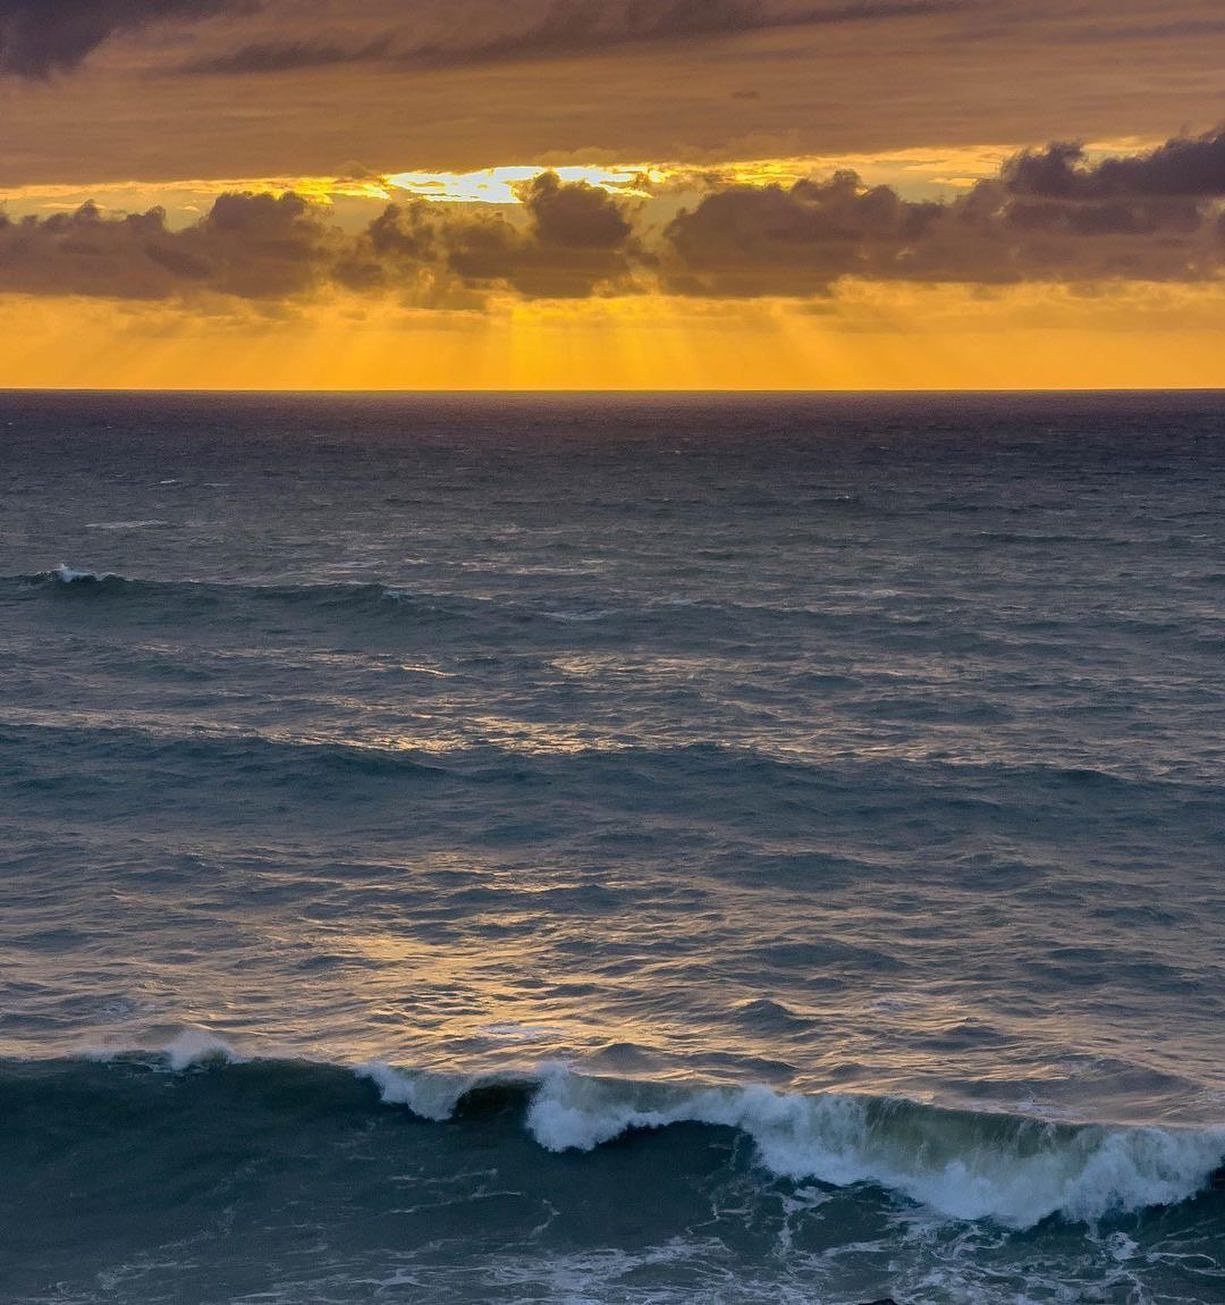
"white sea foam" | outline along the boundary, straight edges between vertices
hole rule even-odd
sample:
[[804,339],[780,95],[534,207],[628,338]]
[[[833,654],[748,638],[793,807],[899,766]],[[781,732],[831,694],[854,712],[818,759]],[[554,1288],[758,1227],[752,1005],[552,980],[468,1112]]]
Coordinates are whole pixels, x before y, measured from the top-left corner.
[[[904,1195],[947,1218],[970,1221],[987,1219],[1012,1228],[1028,1228],[1053,1215],[1084,1222],[1188,1199],[1203,1187],[1225,1152],[1225,1130],[1179,1131],[1151,1127],[1069,1126],[992,1114],[975,1115],[852,1094],[790,1095],[759,1085],[682,1090],[667,1084],[607,1080],[576,1074],[557,1062],[541,1067],[525,1120],[530,1133],[547,1151],[591,1150],[633,1129],[656,1129],[683,1122],[732,1127],[754,1139],[760,1163],[773,1174],[796,1180],[815,1179],[838,1187],[868,1181]],[[498,1077],[407,1072],[373,1061],[355,1071],[378,1085],[382,1100],[434,1121],[449,1118],[466,1092],[481,1083],[497,1084]]]
[[180,1071],[196,1065],[220,1062],[231,1064],[243,1064],[248,1059],[237,1052],[233,1046],[205,1029],[186,1028],[161,1049],[172,1070]]
[[356,1067],[354,1071],[358,1077],[372,1082],[378,1087],[381,1099],[385,1104],[404,1105],[415,1114],[434,1121],[442,1121],[451,1117],[462,1097],[480,1081],[478,1077],[419,1071],[410,1073],[398,1070],[381,1061],[371,1061]]
[[591,610],[565,610],[543,611],[539,614],[547,619],[563,623],[585,623],[602,621],[616,614],[615,609],[595,609]]

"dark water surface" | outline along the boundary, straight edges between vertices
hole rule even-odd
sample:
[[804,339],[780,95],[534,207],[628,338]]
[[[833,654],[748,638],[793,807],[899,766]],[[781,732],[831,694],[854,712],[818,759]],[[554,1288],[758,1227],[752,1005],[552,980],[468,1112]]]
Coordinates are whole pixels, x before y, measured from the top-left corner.
[[1220,395],[801,398],[7,396],[0,414],[0,1298],[44,1302],[861,1302],[1225,1302],[1225,1195],[1210,1183],[1225,1154],[1225,398]]

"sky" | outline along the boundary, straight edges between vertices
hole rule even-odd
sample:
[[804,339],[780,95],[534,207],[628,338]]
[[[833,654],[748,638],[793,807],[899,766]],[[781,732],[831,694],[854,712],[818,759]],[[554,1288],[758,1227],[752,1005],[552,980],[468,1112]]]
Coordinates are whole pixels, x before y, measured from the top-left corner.
[[1225,6],[1202,0],[0,0],[0,386],[120,388],[457,389],[904,389],[1225,386]]

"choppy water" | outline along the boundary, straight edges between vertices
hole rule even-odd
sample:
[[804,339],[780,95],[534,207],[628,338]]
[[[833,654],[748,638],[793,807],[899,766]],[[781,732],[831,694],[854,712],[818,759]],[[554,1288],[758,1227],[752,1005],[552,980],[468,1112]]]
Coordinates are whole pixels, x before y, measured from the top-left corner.
[[1208,395],[921,398],[242,398],[6,395],[0,411],[0,1297],[45,1302],[571,1301],[576,1302],[1208,1302],[1225,1300],[1225,1196],[1211,1180],[1225,1156],[1225,680],[1225,397]]

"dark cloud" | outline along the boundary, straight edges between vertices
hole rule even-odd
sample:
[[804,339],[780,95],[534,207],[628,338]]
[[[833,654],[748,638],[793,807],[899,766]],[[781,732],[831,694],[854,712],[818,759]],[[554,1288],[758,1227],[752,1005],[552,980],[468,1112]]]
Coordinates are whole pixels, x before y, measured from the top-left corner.
[[1111,157],[1089,166],[1083,146],[1075,143],[1055,143],[1039,151],[1025,151],[1010,161],[1004,172],[1004,181],[1014,193],[1065,200],[1097,200],[1127,198],[1214,197],[1225,196],[1225,126],[1196,137],[1175,137],[1152,151],[1135,155]]
[[0,0],[0,74],[31,78],[43,78],[76,68],[100,45],[116,34],[167,21],[196,20],[224,13],[248,12],[256,7],[257,0]]

